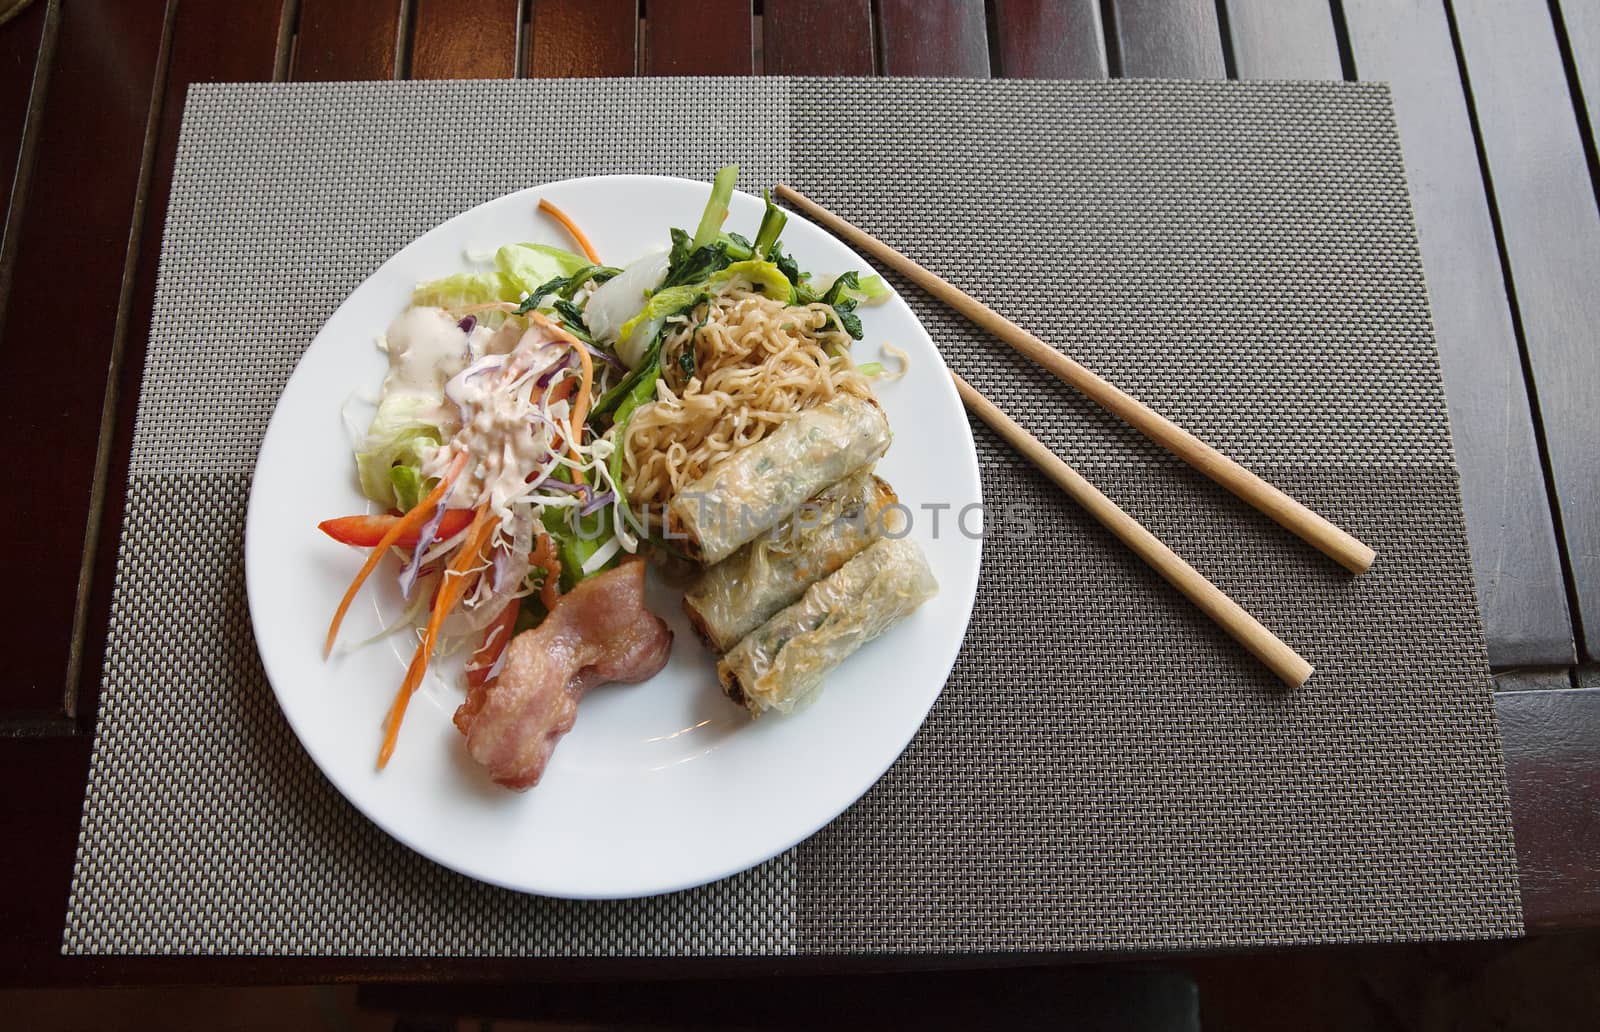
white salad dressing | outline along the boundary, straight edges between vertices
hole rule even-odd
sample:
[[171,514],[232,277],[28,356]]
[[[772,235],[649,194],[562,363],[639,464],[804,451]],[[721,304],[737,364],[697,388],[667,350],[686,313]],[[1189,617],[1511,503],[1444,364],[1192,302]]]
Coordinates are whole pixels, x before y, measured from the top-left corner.
[[469,457],[466,471],[451,493],[450,505],[469,508],[488,501],[491,511],[507,517],[513,504],[531,495],[530,480],[542,480],[557,460],[553,445],[557,434],[565,432],[570,410],[567,401],[543,404],[554,380],[541,387],[539,378],[565,359],[570,350],[555,334],[536,324],[517,335],[509,354],[499,351],[511,337],[505,326],[493,333],[474,331],[472,363],[453,363],[454,374],[440,386],[444,405],[456,412],[459,428],[447,443],[425,459],[423,469],[427,476],[441,476],[464,451]]
[[450,314],[439,308],[413,306],[406,309],[393,320],[385,334],[390,368],[383,385],[384,394],[404,394],[442,399],[445,383],[468,364],[471,353],[469,337]]

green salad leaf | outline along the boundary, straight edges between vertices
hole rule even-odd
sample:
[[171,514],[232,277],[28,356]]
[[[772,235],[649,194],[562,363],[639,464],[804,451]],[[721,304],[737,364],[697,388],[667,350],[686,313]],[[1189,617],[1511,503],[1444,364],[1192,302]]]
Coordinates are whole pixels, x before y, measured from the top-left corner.
[[419,285],[412,296],[413,304],[452,308],[491,302],[520,302],[525,294],[531,294],[553,280],[565,280],[592,266],[585,257],[548,245],[529,243],[504,245],[495,252],[495,269],[481,272],[460,273]]
[[423,495],[420,468],[424,452],[442,444],[442,433],[427,417],[434,407],[429,399],[412,395],[387,395],[380,404],[363,443],[363,449],[355,455],[363,495],[385,508],[407,511],[418,503]]

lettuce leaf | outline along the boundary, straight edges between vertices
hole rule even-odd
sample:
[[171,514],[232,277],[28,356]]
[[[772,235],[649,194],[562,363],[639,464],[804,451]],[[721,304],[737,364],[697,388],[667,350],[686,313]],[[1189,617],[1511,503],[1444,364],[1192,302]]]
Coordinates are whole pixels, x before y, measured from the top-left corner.
[[587,258],[549,245],[523,243],[503,246],[496,251],[495,262],[501,274],[524,291],[531,292],[549,280],[561,277],[569,277],[591,266]]
[[406,507],[401,491],[420,490],[421,482],[420,472],[416,473],[415,489],[408,474],[402,473],[397,482],[394,470],[420,467],[424,454],[443,443],[440,429],[426,418],[436,404],[429,399],[413,395],[388,395],[379,405],[361,450],[355,456],[363,495],[387,509],[408,510],[420,500],[420,495]]
[[428,478],[424,478],[419,467],[408,465],[396,465],[389,468],[389,476],[396,500],[395,508],[407,513],[417,507],[432,488],[436,481]]
[[548,245],[529,243],[504,245],[495,252],[495,269],[491,271],[457,274],[419,285],[412,296],[413,304],[452,308],[498,301],[516,303],[552,280],[564,280],[591,266],[585,257]]

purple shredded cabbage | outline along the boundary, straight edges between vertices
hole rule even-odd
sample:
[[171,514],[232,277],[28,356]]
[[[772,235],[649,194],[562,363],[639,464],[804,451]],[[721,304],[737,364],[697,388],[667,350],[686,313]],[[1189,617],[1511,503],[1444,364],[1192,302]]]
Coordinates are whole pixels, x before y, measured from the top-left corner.
[[626,372],[627,368],[618,358],[598,348],[580,341],[579,346],[583,347],[588,353],[619,371]]
[[616,497],[615,492],[607,491],[592,497],[579,508],[579,516],[588,516],[615,501]]
[[572,367],[574,353],[569,349],[554,363],[540,374],[536,380],[536,385],[541,389],[547,388],[557,375]]
[[446,502],[442,499],[433,515],[419,533],[418,544],[412,556],[400,573],[399,582],[403,598],[409,601],[419,576],[422,557],[432,545],[446,509]]
[[458,326],[461,331],[466,334],[470,334],[475,328],[477,321],[476,316],[469,314],[464,317],[459,321]]
[[508,575],[511,559],[509,550],[502,548],[497,548],[494,555],[493,566],[494,575],[492,585],[494,594],[500,594],[506,590],[505,582]]
[[561,493],[572,494],[581,493],[587,490],[586,485],[574,484],[550,476],[539,482],[535,486],[540,489],[549,489]]

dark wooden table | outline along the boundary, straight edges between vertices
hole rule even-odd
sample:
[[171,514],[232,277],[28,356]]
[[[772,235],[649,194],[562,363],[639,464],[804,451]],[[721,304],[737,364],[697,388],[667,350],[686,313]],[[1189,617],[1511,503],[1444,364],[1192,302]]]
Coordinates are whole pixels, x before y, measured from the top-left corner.
[[[1600,238],[1595,137],[1600,116],[1600,4],[1579,0],[764,0],[590,0],[35,0],[0,30],[0,194],[7,198],[0,255],[1,440],[8,442],[14,494],[4,510],[4,625],[11,663],[0,685],[1,970],[5,982],[502,980],[709,972],[703,961],[479,961],[60,957],[59,943],[96,709],[130,442],[177,136],[187,85],[203,81],[761,74],[1050,77],[1307,78],[1390,80],[1393,88],[1432,299],[1507,760],[1525,908],[1531,930],[1600,924],[1600,672],[1590,666],[1600,642]],[[717,975],[846,967],[815,961],[715,961]]]

